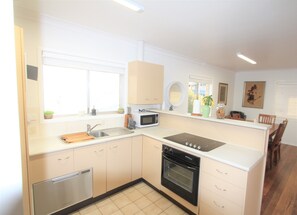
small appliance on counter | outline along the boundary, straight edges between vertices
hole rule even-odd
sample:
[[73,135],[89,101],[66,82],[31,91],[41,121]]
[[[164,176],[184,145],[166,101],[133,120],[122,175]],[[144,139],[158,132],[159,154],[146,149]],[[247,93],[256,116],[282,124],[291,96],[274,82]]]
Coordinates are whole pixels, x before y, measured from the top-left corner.
[[159,115],[160,114],[143,109],[142,110],[140,109],[132,114],[132,117],[136,124],[134,125],[139,128],[140,128],[152,126],[157,126],[159,123]]

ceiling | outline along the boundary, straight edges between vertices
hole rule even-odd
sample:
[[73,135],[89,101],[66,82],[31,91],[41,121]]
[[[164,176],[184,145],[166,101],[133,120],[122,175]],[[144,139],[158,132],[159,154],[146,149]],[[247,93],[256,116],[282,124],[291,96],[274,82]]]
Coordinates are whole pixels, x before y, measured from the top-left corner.
[[[172,51],[197,60],[201,62],[236,71],[297,68],[297,0],[291,0],[136,0],[145,7],[143,14],[134,12],[122,6],[111,0],[15,0],[15,5],[60,19],[86,26],[132,39],[143,41],[148,44]],[[237,51],[257,61],[257,65],[252,65],[236,57]]]

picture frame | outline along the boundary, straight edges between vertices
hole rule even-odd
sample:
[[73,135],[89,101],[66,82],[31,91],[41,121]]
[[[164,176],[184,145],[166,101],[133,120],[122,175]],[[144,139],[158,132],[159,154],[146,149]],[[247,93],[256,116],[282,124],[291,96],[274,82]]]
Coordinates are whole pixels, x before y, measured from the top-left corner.
[[244,107],[255,108],[259,108],[263,109],[264,99],[265,88],[266,82],[264,81],[245,81],[244,84],[243,96],[242,105]]
[[228,87],[228,84],[226,83],[219,83],[218,92],[218,104],[221,103],[225,103],[223,104],[227,105]]

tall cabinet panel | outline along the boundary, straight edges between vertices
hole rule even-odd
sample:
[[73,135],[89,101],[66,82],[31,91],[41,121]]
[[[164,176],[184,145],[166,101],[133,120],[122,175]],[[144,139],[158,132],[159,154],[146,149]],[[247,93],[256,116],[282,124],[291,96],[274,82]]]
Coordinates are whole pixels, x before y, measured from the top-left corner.
[[26,86],[25,67],[24,50],[23,33],[23,29],[15,25],[15,36],[16,58],[16,62],[18,93],[18,98],[20,130],[21,151],[22,161],[22,169],[23,191],[23,209],[24,214],[30,214],[31,209],[30,208],[30,197],[28,166],[28,162],[29,158],[28,153],[28,140],[27,127],[26,104]]
[[128,68],[128,104],[162,104],[163,100],[163,92],[164,70],[164,66],[141,61],[134,61],[129,63]]

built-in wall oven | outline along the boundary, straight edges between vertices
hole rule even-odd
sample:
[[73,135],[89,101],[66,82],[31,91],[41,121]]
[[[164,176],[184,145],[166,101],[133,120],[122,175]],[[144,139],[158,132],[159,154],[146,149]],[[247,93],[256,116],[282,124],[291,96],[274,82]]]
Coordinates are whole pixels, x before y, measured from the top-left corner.
[[161,183],[162,185],[194,205],[197,206],[198,190],[199,176],[200,162],[200,158],[189,154],[166,145],[162,145],[162,166]]

